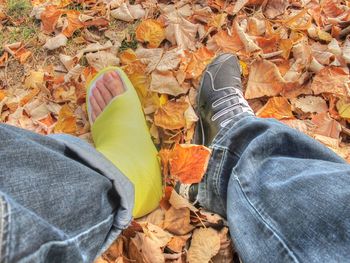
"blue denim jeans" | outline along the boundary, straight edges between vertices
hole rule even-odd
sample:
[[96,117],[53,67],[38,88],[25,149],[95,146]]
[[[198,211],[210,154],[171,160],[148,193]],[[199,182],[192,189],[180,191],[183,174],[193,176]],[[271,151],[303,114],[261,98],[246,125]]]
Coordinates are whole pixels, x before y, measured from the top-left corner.
[[117,168],[85,142],[71,136],[64,135],[42,136],[13,127],[1,124],[0,131],[0,262],[48,262],[67,263],[90,262],[110,244],[131,221],[134,195],[132,184]]
[[[199,201],[204,207],[227,217],[234,244],[243,262],[350,262],[350,166],[330,150],[309,137],[274,120],[260,119],[243,114],[221,130],[211,146],[213,153],[207,173],[199,189]],[[133,202],[133,187],[119,170],[91,147],[78,139],[67,135],[57,135],[45,137],[5,125],[0,125],[0,161],[1,165],[0,180],[0,262],[92,262],[97,255],[107,247],[130,222]]]
[[341,158],[327,148],[311,138],[275,120],[269,119],[260,119],[243,113],[221,130],[214,140],[211,147],[213,152],[207,173],[199,187],[199,202],[208,209],[227,217],[231,235],[237,251],[243,262],[350,262],[350,166]]

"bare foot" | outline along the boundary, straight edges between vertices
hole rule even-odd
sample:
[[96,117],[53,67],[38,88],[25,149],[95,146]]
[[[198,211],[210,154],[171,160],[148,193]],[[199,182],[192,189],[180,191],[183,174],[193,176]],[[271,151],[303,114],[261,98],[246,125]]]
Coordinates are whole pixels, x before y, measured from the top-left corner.
[[117,73],[113,71],[114,72],[109,72],[105,73],[103,77],[96,82],[96,86],[93,88],[92,93],[90,98],[90,102],[92,110],[91,115],[93,123],[97,117],[98,117],[113,98],[121,94],[125,91],[122,81]]

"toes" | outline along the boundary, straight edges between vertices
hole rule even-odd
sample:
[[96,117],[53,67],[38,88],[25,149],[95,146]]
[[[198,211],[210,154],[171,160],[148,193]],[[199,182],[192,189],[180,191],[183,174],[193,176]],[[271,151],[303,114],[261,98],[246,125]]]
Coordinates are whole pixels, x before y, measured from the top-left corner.
[[119,95],[123,93],[124,91],[123,83],[119,75],[115,72],[109,72],[105,74],[103,79],[106,87],[113,96],[113,97]]
[[106,104],[101,93],[100,94],[100,90],[104,89],[104,85],[102,81],[98,81],[95,88],[93,89],[92,94],[100,108],[101,109],[103,110],[106,105]]
[[94,110],[93,109],[91,114],[92,122],[94,122],[96,118],[96,115]]
[[97,88],[99,91],[105,103],[105,105],[108,105],[111,100],[113,97],[109,90],[106,87],[104,83],[102,84],[104,85],[98,85]]
[[102,110],[96,100],[94,96],[91,96],[90,99],[91,109],[92,121],[94,121],[98,115],[102,112]]

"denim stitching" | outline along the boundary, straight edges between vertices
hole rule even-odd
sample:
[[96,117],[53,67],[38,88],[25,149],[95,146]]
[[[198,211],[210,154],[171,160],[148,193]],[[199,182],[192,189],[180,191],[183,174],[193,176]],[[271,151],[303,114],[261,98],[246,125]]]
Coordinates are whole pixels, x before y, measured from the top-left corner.
[[233,172],[235,180],[237,181],[240,188],[243,194],[243,195],[250,206],[253,210],[258,216],[262,221],[264,224],[274,235],[290,257],[293,262],[297,262],[298,263],[299,261],[292,251],[283,240],[280,236],[279,237],[278,231],[275,230],[274,227],[269,224],[262,215],[255,207],[251,201],[250,201],[245,192],[237,176],[234,172]]
[[[55,240],[47,242],[41,245],[39,249],[38,249],[21,260],[24,260],[24,262],[26,258],[29,258],[36,255],[38,253],[40,253],[42,247],[52,244],[54,245],[65,244],[65,245],[76,244],[76,240],[78,240],[82,241],[88,239],[86,238],[91,238],[91,232],[98,231],[99,227],[107,223],[109,223],[107,222],[115,216],[112,214],[111,214],[104,220],[92,226],[88,229],[74,236],[64,240]],[[101,247],[103,245],[102,243]],[[112,221],[111,224],[113,221],[112,219]]]
[[10,216],[8,212],[9,210],[9,205],[5,200],[4,196],[0,196],[0,261],[3,262],[8,262],[8,242],[9,242],[8,237],[9,228],[10,224]]
[[228,150],[227,147],[224,147],[220,145],[215,144],[212,146],[214,150],[220,150],[223,152],[219,165],[215,168],[213,176],[213,180],[214,190],[216,194],[219,198],[220,203],[222,208],[225,210],[225,205],[220,194],[219,183],[220,173],[222,169],[224,161],[226,157],[227,151]]

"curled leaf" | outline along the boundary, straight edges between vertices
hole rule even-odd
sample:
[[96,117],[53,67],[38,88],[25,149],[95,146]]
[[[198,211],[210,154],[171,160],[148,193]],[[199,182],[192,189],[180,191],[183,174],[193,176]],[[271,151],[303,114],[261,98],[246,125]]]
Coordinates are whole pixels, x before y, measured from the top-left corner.
[[165,39],[165,31],[162,24],[156,20],[152,19],[148,19],[143,21],[142,21],[137,28],[135,34],[136,32],[136,39],[141,42],[146,42],[150,48],[155,48],[159,46],[161,42]]

